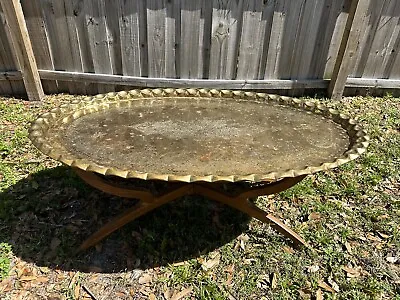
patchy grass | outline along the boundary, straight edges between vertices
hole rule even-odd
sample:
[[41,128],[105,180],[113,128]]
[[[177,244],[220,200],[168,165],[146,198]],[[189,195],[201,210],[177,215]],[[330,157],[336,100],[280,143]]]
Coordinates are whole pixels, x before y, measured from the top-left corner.
[[351,97],[338,102],[322,99],[326,104],[346,112],[360,120],[372,138],[368,152],[360,158],[337,169],[310,176],[291,189],[278,195],[259,198],[256,204],[284,220],[310,243],[312,249],[292,249],[288,241],[265,225],[240,213],[200,197],[193,196],[178,200],[140,218],[111,235],[95,248],[78,255],[73,251],[89,234],[123,209],[132,205],[131,201],[106,195],[83,184],[70,170],[49,159],[36,150],[27,139],[28,124],[40,113],[75,97],[66,95],[48,96],[41,105],[15,99],[0,99],[0,298],[15,299],[19,296],[29,298],[90,299],[89,293],[101,298],[131,299],[233,299],[311,299],[322,293],[325,299],[400,299],[400,199],[399,195],[400,169],[400,98]]

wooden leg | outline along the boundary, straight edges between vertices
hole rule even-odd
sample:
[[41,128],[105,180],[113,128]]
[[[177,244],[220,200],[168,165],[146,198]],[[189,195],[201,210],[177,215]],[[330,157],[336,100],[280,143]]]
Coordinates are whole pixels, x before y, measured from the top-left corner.
[[145,214],[155,209],[184,195],[193,194],[200,194],[219,202],[228,205],[262,221],[269,224],[280,233],[289,238],[297,245],[301,245],[308,246],[306,242],[296,233],[275,217],[260,209],[247,199],[263,195],[274,194],[287,189],[302,180],[306,176],[301,176],[293,178],[289,178],[259,187],[255,187],[233,196],[226,194],[220,190],[214,188],[215,185],[208,183],[203,183],[183,184],[156,197],[149,191],[124,188],[115,186],[93,173],[75,169],[76,173],[86,182],[90,185],[102,191],[116,196],[139,199],[139,202],[134,206],[110,221],[84,241],[79,248],[79,251],[83,251],[96,244],[110,234],[128,223]]
[[249,200],[249,198],[261,195],[265,195],[277,193],[287,189],[302,180],[306,176],[301,176],[297,177],[284,179],[278,182],[262,187],[250,190],[233,197],[227,195],[202,184],[196,184],[194,191],[195,192],[232,207],[244,212],[250,216],[258,219],[263,222],[271,225],[276,230],[293,241],[295,245],[299,245],[308,246],[308,244],[295,232],[277,218],[259,208]]
[[140,200],[137,204],[128,210],[113,219],[107,223],[96,232],[83,242],[79,248],[79,251],[83,251],[96,244],[104,238],[113,232],[122,227],[128,223],[149,212],[157,208],[182,196],[187,194],[191,194],[192,187],[189,185],[185,185],[171,192],[165,194],[148,202]]
[[73,168],[76,174],[84,181],[91,186],[106,193],[116,196],[127,198],[132,198],[139,199],[143,201],[151,201],[154,197],[152,193],[148,191],[136,189],[132,190],[132,189],[118,187],[111,184],[102,179],[100,176],[92,172],[88,172],[77,168]]

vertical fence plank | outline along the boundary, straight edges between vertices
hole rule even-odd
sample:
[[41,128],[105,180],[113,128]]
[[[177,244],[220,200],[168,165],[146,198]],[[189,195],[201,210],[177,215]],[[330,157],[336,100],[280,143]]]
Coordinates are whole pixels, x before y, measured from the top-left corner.
[[[69,39],[69,43],[70,45],[69,50],[71,54],[71,60],[70,71],[79,72],[84,72],[83,61],[84,53],[82,53],[82,49],[79,37],[79,32],[77,20],[80,12],[82,8],[82,2],[80,6],[78,1],[64,0],[65,17],[66,25],[66,29]],[[87,85],[85,83],[75,82],[74,85],[69,85],[70,93],[86,94],[86,89]],[[62,18],[62,16],[59,17]]]
[[378,27],[379,17],[382,11],[383,7],[384,1],[373,1],[369,1],[369,6],[368,10],[364,14],[363,31],[360,35],[360,40],[355,62],[354,69],[351,74],[355,77],[362,77],[365,70],[366,62],[368,58],[371,47]]
[[349,15],[347,20],[345,29],[335,66],[330,84],[328,89],[328,93],[330,97],[336,100],[340,99],[342,97],[346,81],[350,71],[350,63],[357,48],[358,39],[356,37],[362,29],[361,26],[362,22],[361,20],[368,8],[369,3],[366,1],[353,0],[349,11]]
[[146,22],[146,17],[144,13],[143,1],[139,0],[125,1],[127,0],[119,0],[119,11],[118,9],[121,46],[122,71],[123,75],[136,76],[147,76],[147,38],[145,38],[146,32],[145,26]]
[[[69,19],[72,28],[73,34],[77,34],[77,43],[79,44],[80,60],[82,71],[84,72],[95,73],[93,59],[90,47],[89,41],[89,37],[87,27],[86,15],[85,6],[85,0],[71,0],[72,4],[73,14]],[[98,92],[98,85],[93,83],[85,83],[85,94],[94,94]],[[80,66],[77,60],[76,66],[79,71]]]
[[148,59],[149,77],[165,77],[166,72],[165,67],[166,58],[165,55],[165,44],[166,24],[165,24],[167,15],[166,0],[147,0],[147,29],[148,51]]
[[199,62],[198,54],[199,42],[200,39],[199,34],[200,21],[201,9],[200,1],[187,1],[181,0],[181,47],[180,58],[181,62],[180,65],[181,69],[180,72],[181,78],[198,78]]
[[283,79],[291,79],[293,73],[292,69],[295,67],[296,57],[296,50],[300,41],[299,42],[299,38],[301,30],[302,20],[304,10],[305,0],[300,0],[288,1],[278,0],[284,2],[283,5],[280,9],[285,18],[284,27],[282,33],[282,40],[280,52],[280,59],[278,64],[277,62],[277,73],[276,78]]
[[387,18],[388,9],[393,9],[393,6],[395,3],[388,0],[382,1],[382,5],[376,9],[378,15],[374,18],[373,31],[373,35],[368,41],[366,49],[364,49],[363,54],[364,59],[362,60],[363,66],[359,69],[363,68],[362,77],[369,78],[373,78],[375,71],[375,63],[377,63],[382,50],[386,46],[384,45],[385,33],[388,26],[388,22],[390,22],[391,17]]
[[[45,20],[42,12],[40,0],[24,0],[21,1],[30,38],[32,42],[32,46],[39,69],[50,70],[54,70],[54,63],[48,37],[48,33]],[[46,93],[53,94],[58,93],[58,86],[57,81],[49,80],[42,80],[43,87]]]
[[[212,15],[212,1],[208,0],[204,0],[203,5],[201,10],[200,23],[201,24],[200,41],[201,48],[198,49],[199,53],[200,61],[200,68],[199,73],[201,73],[202,78],[206,79],[209,78],[210,53],[211,49],[211,37]],[[235,0],[238,1],[240,0]]]
[[41,100],[44,96],[44,94],[37,67],[36,61],[34,56],[32,47],[25,21],[21,5],[18,0],[2,0],[1,3],[10,33],[11,39],[18,61],[19,68],[23,73],[23,79],[28,97],[31,100]]
[[121,75],[122,73],[121,44],[119,27],[118,14],[118,2],[112,1],[105,1],[105,15],[107,34],[107,38],[109,47],[110,57],[113,73],[114,74]]
[[[19,69],[18,65],[18,61],[15,52],[11,43],[12,39],[10,35],[10,31],[6,23],[5,17],[0,4],[0,41],[2,41],[0,46],[0,50],[3,62],[2,67],[0,67],[3,71],[13,71]],[[9,94],[14,94],[21,95],[26,94],[26,90],[23,81],[8,80],[3,82],[4,89],[4,93]]]
[[281,77],[279,70],[280,61],[282,53],[283,33],[284,33],[287,14],[286,12],[290,4],[283,0],[278,0],[275,4],[275,6],[272,23],[270,41],[268,49],[268,55],[266,63],[266,67],[264,77],[264,79],[277,79]]
[[230,0],[214,0],[212,10],[211,42],[209,76],[210,79],[233,79],[235,75],[235,71],[237,62],[237,52],[239,25],[238,19],[240,18],[242,1]]
[[365,73],[364,71],[363,77],[382,78],[383,73],[382,70],[384,67],[384,61],[385,55],[389,48],[389,43],[394,32],[395,26],[398,21],[398,17],[393,16],[393,12],[395,12],[396,4],[399,1],[391,0],[386,0],[382,9],[382,12],[380,16],[376,32],[369,54],[366,64]]
[[181,38],[180,61],[180,74],[181,78],[203,78],[204,74],[203,62],[205,53],[204,52],[204,32],[205,34],[204,9],[207,7],[206,0],[198,1],[188,1],[182,0],[180,4],[181,6]]
[[300,56],[296,59],[300,61],[296,76],[294,77],[297,79],[306,79],[314,77],[311,72],[312,60],[317,58],[314,55],[314,51],[317,45],[317,38],[318,30],[323,28],[322,24],[320,24],[322,11],[324,7],[324,2],[319,0],[313,0],[315,1],[310,1],[312,4],[309,11],[306,10],[307,16],[304,17],[308,19],[308,22],[304,22],[303,25],[302,31],[306,33],[304,37],[300,42],[302,50]]
[[[395,69],[399,70],[400,68],[400,64],[395,64],[396,55],[398,55],[400,46],[400,2],[395,0],[396,5],[393,11],[393,14],[390,21],[394,26],[390,39],[388,42],[383,61],[381,65],[377,67],[379,68],[378,74],[380,74],[381,78],[391,78],[391,71]],[[400,75],[400,70],[399,72]]]
[[[63,45],[66,41],[62,36],[58,35],[56,17],[55,13],[57,8],[54,7],[53,0],[45,0],[41,0],[40,4],[42,9],[44,18],[46,25],[47,33],[51,50],[52,58],[53,56],[54,69],[60,71],[65,70],[65,66],[68,65],[71,58],[69,54],[66,58],[62,55],[65,51]],[[69,92],[68,82],[58,81],[58,92]],[[56,2],[58,0],[54,0]]]
[[398,45],[396,46],[399,47],[395,50],[398,50],[394,53],[396,53],[396,55],[393,59],[393,64],[389,73],[389,78],[392,79],[400,79],[400,46]]
[[314,0],[307,0],[302,2],[300,7],[299,14],[297,22],[297,28],[292,51],[291,62],[289,65],[284,63],[282,64],[290,69],[290,73],[289,78],[286,74],[284,78],[288,78],[294,79],[298,77],[299,70],[303,57],[302,58],[303,49],[306,43],[306,39],[308,34],[308,30],[311,19],[314,4]]
[[[8,37],[6,31],[7,27],[3,11],[1,5],[0,6],[0,46],[0,71],[9,71],[17,69],[14,59],[11,54],[12,52],[11,48],[8,42]],[[11,95],[15,92],[12,86],[10,81],[6,80],[0,80],[0,90],[1,94],[6,95],[4,94]],[[26,91],[22,85],[23,93]]]
[[347,13],[350,7],[351,0],[343,0],[339,1],[332,1],[332,5],[328,20],[326,20],[327,24],[327,32],[332,32],[332,35],[327,34],[327,35],[324,34],[321,53],[327,53],[326,56],[322,54],[323,56],[318,59],[318,63],[316,66],[316,74],[317,78],[331,78],[335,62],[340,45],[341,39],[343,35],[345,26],[347,19]]
[[262,33],[261,22],[262,16],[263,0],[253,0],[246,3],[243,8],[243,17],[241,34],[239,50],[238,61],[237,79],[256,79],[258,75],[258,69],[261,52],[261,39]]
[[[76,59],[76,55],[80,56],[80,53],[75,51],[80,48],[74,48],[78,45],[72,43],[74,42],[74,35],[70,32],[67,20],[67,16],[66,5],[67,3],[71,4],[70,0],[52,0],[47,8],[48,17],[52,19],[51,24],[55,27],[53,33],[56,34],[52,37],[57,44],[58,52],[54,55],[57,56],[57,70],[73,71],[77,71],[75,67],[74,59]],[[76,87],[76,83],[72,82],[67,82],[68,90],[69,93],[74,94],[77,92]]]
[[257,79],[261,79],[264,78],[265,71],[270,41],[272,25],[275,3],[276,0],[268,0],[265,4],[263,9],[261,22],[260,41],[260,57],[259,62]]
[[177,44],[178,38],[176,35],[179,31],[179,26],[180,22],[178,20],[180,16],[179,11],[180,10],[179,1],[176,0],[172,1],[167,1],[166,6],[166,11],[165,34],[165,77],[172,78],[178,78],[176,62],[178,61],[177,56]]
[[[113,70],[110,56],[110,52],[108,36],[105,17],[105,0],[86,0],[85,3],[86,18],[89,42],[93,60],[94,69],[96,73],[103,74],[113,74]],[[113,85],[99,85],[99,92],[102,93],[113,91],[115,89]]]

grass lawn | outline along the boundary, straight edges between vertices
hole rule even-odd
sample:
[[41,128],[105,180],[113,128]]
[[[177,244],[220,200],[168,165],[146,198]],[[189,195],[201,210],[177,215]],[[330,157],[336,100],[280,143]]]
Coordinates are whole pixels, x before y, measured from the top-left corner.
[[27,131],[30,123],[39,114],[59,104],[79,98],[67,95],[47,96],[42,104],[7,98],[0,98],[0,299],[262,299],[400,299],[400,98],[350,97],[338,102],[320,99],[324,103],[358,118],[371,136],[371,146],[360,158],[337,169],[309,176],[295,187],[278,195],[258,198],[257,204],[282,219],[306,239],[313,249],[293,249],[289,241],[266,225],[243,214],[203,198],[192,196],[173,202],[138,219],[114,233],[95,247],[81,254],[73,253],[78,245],[91,233],[124,208],[131,206],[131,200],[109,196],[87,186],[67,168],[41,154],[28,142]]

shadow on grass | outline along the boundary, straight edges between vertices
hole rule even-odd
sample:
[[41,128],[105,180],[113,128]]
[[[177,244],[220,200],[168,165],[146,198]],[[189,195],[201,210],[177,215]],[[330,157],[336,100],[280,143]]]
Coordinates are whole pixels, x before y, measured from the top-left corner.
[[250,218],[242,213],[198,196],[188,196],[168,204],[143,216],[110,235],[97,246],[77,255],[73,254],[81,242],[110,219],[132,205],[135,201],[107,195],[86,185],[68,167],[58,167],[31,174],[27,179],[23,179],[0,194],[0,241],[12,244],[14,254],[37,265],[68,270],[114,272],[139,268],[146,268],[166,265],[197,257],[201,253],[211,251],[233,240],[246,229]]

